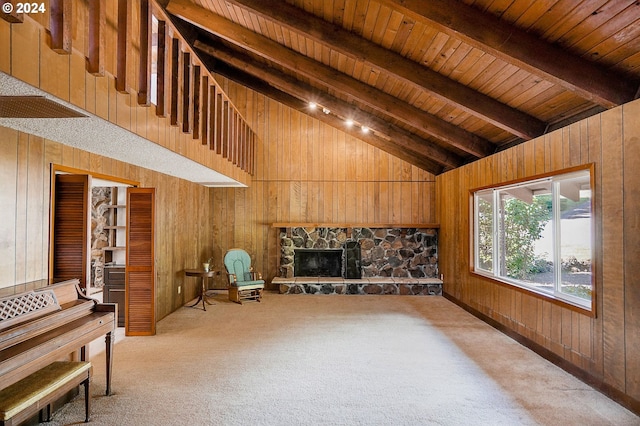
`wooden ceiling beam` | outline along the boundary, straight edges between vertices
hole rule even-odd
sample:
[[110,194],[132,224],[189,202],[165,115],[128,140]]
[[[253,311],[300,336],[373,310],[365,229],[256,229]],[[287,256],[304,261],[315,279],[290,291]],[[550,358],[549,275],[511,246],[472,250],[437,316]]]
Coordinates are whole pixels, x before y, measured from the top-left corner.
[[302,75],[334,90],[351,96],[381,114],[398,120],[443,142],[478,158],[482,158],[495,152],[495,147],[491,142],[398,99],[382,91],[305,56],[284,47],[279,44],[210,12],[193,5],[179,11],[169,8],[170,12],[208,32],[226,40],[243,49]]
[[[238,52],[227,50],[220,46],[214,47],[197,39],[194,43],[194,47],[230,64],[236,68],[252,70],[248,72],[258,77],[306,102],[314,101],[335,111],[340,111],[343,117],[347,117],[357,110],[360,121],[367,124],[373,129],[378,128],[381,132],[390,125],[382,119],[361,110],[349,103],[329,95],[271,67],[266,67],[262,64],[255,64],[253,59]],[[389,109],[395,109],[384,101],[388,95],[362,83],[355,83],[351,86],[347,85],[348,94],[353,97],[360,96],[360,101],[386,115],[404,122],[415,128],[421,128],[419,121],[423,115],[418,115],[417,121],[411,114],[413,110],[408,107],[399,109],[395,114],[390,114]],[[475,143],[464,144],[465,150],[479,157],[483,157],[494,152],[493,145],[487,141],[485,144]],[[451,153],[434,145],[438,151],[431,154],[432,157],[437,157],[446,164],[452,166],[449,162]],[[329,75],[324,76],[325,80],[319,80],[338,92],[342,86],[332,86],[336,79],[340,81],[340,77],[333,78],[334,71]],[[445,145],[460,146],[460,142],[448,144],[445,140]],[[411,133],[414,138],[422,140],[420,136]],[[393,126],[396,132],[401,132],[397,126]],[[477,136],[474,140],[485,141]],[[460,134],[452,130],[453,136]],[[455,159],[455,163],[460,163],[459,159]],[[346,79],[346,75],[341,78]]]
[[364,134],[358,130],[345,128],[343,120],[331,114],[325,114],[320,110],[310,111],[307,103],[269,85],[265,82],[250,75],[241,70],[235,68],[216,60],[211,57],[207,56],[202,58],[203,62],[211,71],[239,84],[264,95],[293,109],[300,111],[318,120],[382,150],[398,158],[435,175],[451,169],[443,166],[409,149],[405,149],[394,143],[372,133]]
[[[357,36],[343,28],[326,21],[285,2],[277,0],[226,0],[227,2],[248,10],[264,18],[309,38],[349,57],[390,74],[400,80],[434,96],[517,136],[528,139],[542,135],[547,125],[536,118],[463,85],[381,46]],[[189,20],[205,13],[218,16],[203,8],[199,8],[187,0],[171,0],[167,7],[169,12]]]
[[597,64],[570,53],[512,25],[494,16],[457,1],[441,0],[377,0],[383,4],[397,10],[417,21],[427,22],[442,32],[507,62],[559,85],[594,103],[610,108],[633,100],[638,88],[638,82],[604,69]]
[[[440,147],[382,119],[368,114],[355,108],[349,103],[324,93],[320,93],[311,86],[303,83],[294,78],[274,69],[255,62],[251,57],[235,52],[223,47],[214,47],[196,40],[194,47],[218,60],[228,64],[237,69],[241,69],[247,73],[263,81],[281,91],[290,94],[303,102],[302,112],[307,114],[311,111],[316,114],[308,105],[308,99],[316,99],[317,103],[329,109],[332,114],[339,117],[340,130],[350,129],[345,123],[345,118],[352,118],[361,124],[370,127],[372,131],[385,135],[398,146],[412,151],[418,155],[429,158],[445,167],[456,168],[463,164],[462,159],[450,152]],[[361,131],[356,136],[361,137]]]

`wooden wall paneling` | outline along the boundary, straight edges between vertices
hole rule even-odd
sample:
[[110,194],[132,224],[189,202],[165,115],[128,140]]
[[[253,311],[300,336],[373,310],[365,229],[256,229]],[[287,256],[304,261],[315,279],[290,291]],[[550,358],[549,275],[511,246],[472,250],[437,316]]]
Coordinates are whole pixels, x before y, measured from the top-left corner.
[[[11,30],[12,26],[8,23],[3,20],[0,20],[0,51],[5,52],[11,52]],[[0,71],[9,74],[11,73],[11,54],[6,55],[0,55]],[[1,12],[0,16],[2,16]]]
[[159,138],[160,118],[156,114],[155,108],[142,108],[143,111],[146,111],[146,117],[147,126],[146,124],[147,135],[146,137],[151,141],[159,144]]
[[105,41],[106,21],[105,0],[95,0],[87,3],[89,16],[88,25],[88,44],[87,67],[87,72],[97,76],[103,76],[105,69]]
[[11,46],[9,50],[11,56],[10,65],[11,75],[23,81],[36,87],[39,87],[40,81],[40,68],[33,65],[38,64],[40,59],[39,55],[40,51],[40,47],[34,49],[33,42],[40,39],[40,32],[37,26],[28,20],[21,24],[10,25],[10,39]]
[[193,123],[192,130],[192,139],[200,139],[201,113],[202,115],[201,100],[201,80],[200,65],[194,65],[193,70],[193,83],[192,102],[191,111]]
[[24,263],[26,267],[25,276],[25,281],[30,282],[38,279],[47,273],[46,265],[41,259],[45,259],[48,253],[43,245],[44,236],[48,234],[48,221],[42,219],[49,214],[49,206],[48,199],[37,196],[44,193],[45,187],[44,181],[49,179],[49,174],[45,174],[46,166],[43,161],[44,155],[44,141],[41,137],[28,136],[28,164],[27,169],[28,179],[25,194],[27,194],[26,237],[25,235],[26,249],[25,253],[28,257]]
[[148,0],[140,0],[139,15],[139,51],[138,82],[138,104],[145,106],[150,105],[151,93],[150,95],[151,85],[151,57],[152,35],[152,15],[151,6]]
[[253,105],[254,105],[253,109],[249,111],[250,125],[255,133],[254,137],[255,145],[255,154],[253,166],[254,172],[253,180],[264,180],[264,169],[261,160],[264,154],[265,144],[262,142],[266,133],[267,123],[265,122],[267,101],[265,96],[252,93],[254,100]]
[[39,65],[40,69],[39,74],[40,78],[37,86],[46,91],[66,101],[69,101],[70,82],[68,78],[60,78],[61,75],[67,76],[70,75],[70,55],[65,54],[61,55],[48,47],[46,37],[41,37],[39,46],[40,54],[39,60],[30,66]]
[[[292,137],[297,141],[297,145],[295,149],[298,157],[299,172],[294,172],[293,178],[298,178],[304,181],[311,180],[313,164],[314,135],[313,128],[313,123],[315,119],[304,114],[293,115],[291,131],[293,132]],[[265,138],[265,144],[268,144],[268,139]]]
[[191,133],[191,118],[190,114],[191,96],[192,66],[191,61],[190,52],[182,52],[182,85],[181,83],[182,91],[182,107],[181,111],[182,123],[182,131],[185,133]]
[[95,77],[89,74],[85,79],[86,94],[87,98],[85,104],[88,111],[103,119],[108,120],[109,114],[109,104],[103,100],[109,100],[109,85],[110,79],[106,77]]
[[132,116],[133,124],[131,130],[140,136],[149,140],[151,140],[151,137],[148,133],[150,129],[148,122],[148,111],[151,104],[144,106],[138,106],[134,104],[132,108]]
[[[0,126],[0,203],[6,207],[0,210],[0,234],[6,242],[0,246],[0,289],[24,282],[23,277],[25,273],[24,261],[20,262],[20,258],[25,252],[21,246],[25,240],[24,236],[26,224],[19,222],[24,220],[26,216],[18,213],[25,210],[20,209],[21,197],[29,196],[19,184],[19,170],[24,169],[20,162],[19,143],[20,135],[17,131]],[[23,270],[18,273],[19,268]],[[0,21],[0,25],[5,24]]]
[[209,142],[209,131],[210,109],[209,92],[210,94],[209,80],[207,75],[203,75],[201,83],[202,96],[201,111],[201,129],[199,137],[200,137],[202,145],[207,145]]
[[602,215],[608,219],[602,223],[603,267],[603,281],[606,285],[606,289],[603,293],[603,323],[605,367],[604,374],[604,381],[622,390],[625,386],[624,313],[625,304],[624,297],[625,288],[624,273],[624,248],[622,244],[624,236],[624,211],[622,207],[624,201],[622,164],[623,163],[622,117],[619,108],[602,113],[602,145],[607,148],[602,150]]
[[334,219],[333,218],[333,182],[326,180],[320,183],[321,192],[322,196],[319,202],[319,208],[321,209],[320,218],[323,222],[331,223]]
[[640,363],[630,361],[637,358],[640,347],[640,298],[640,289],[637,283],[639,269],[636,261],[640,258],[640,179],[637,172],[632,172],[640,163],[640,150],[639,146],[640,125],[637,119],[640,114],[640,104],[636,103],[623,106],[623,135],[624,169],[630,172],[624,174],[624,196],[623,200],[624,212],[624,232],[623,236],[624,254],[624,277],[625,283],[624,292],[625,326],[625,357],[627,362],[625,390],[636,400],[640,400]]
[[[322,151],[323,153],[324,133],[326,128],[323,124],[316,120],[312,120],[313,138],[311,143],[312,147],[312,151],[310,151],[311,156],[309,159],[311,166],[311,173],[310,180],[321,180],[323,176]],[[354,162],[348,167],[355,168],[355,158]],[[283,157],[279,157],[279,159]]]
[[231,213],[234,217],[235,223],[233,235],[233,241],[236,247],[244,247],[250,254],[254,268],[255,266],[258,253],[251,249],[253,239],[254,219],[252,214],[249,196],[250,191],[246,188],[237,188],[233,189],[235,200],[234,206],[235,210]]
[[581,160],[582,138],[583,138],[582,131],[582,122],[576,122],[569,126],[568,151],[565,161],[566,167],[577,166],[581,164]]
[[[87,111],[86,101],[87,99],[86,93],[87,87],[86,79],[93,79],[94,77],[86,73],[85,69],[86,67],[85,62],[86,62],[85,58],[79,55],[71,55],[69,58],[69,71],[70,75],[69,80],[69,102]],[[95,109],[95,104],[91,107]]]
[[116,79],[116,89],[120,92],[128,92],[130,83],[127,79],[128,71],[128,62],[130,47],[130,43],[132,31],[132,3],[128,0],[118,0],[117,27],[117,46]]
[[289,138],[291,142],[291,159],[295,159],[295,160],[299,166],[291,168],[290,179],[295,180],[306,180],[306,176],[303,177],[304,173],[303,169],[307,163],[307,140],[306,135],[302,126],[307,122],[303,120],[302,115],[299,111],[291,111],[289,125]]
[[[214,211],[217,213],[210,217],[212,235],[216,237],[212,239],[212,252],[218,256],[214,256],[214,264],[216,268],[224,272],[223,262],[222,259],[224,255],[223,247],[226,247],[222,244],[221,237],[224,217],[223,212],[224,206],[222,197],[223,193],[223,189],[213,188],[209,190],[211,194],[209,207],[210,211]],[[218,285],[220,283],[219,280],[214,279]],[[226,278],[224,278],[223,282],[226,282]]]
[[580,127],[580,132],[581,136],[580,141],[580,155],[579,164],[586,164],[590,162],[589,158],[590,156],[589,149],[590,145],[589,128],[589,123],[587,120],[579,121]]
[[[603,341],[600,337],[603,333],[602,309],[603,279],[602,271],[603,269],[603,235],[602,230],[603,220],[597,220],[594,227],[594,233],[592,238],[595,262],[592,263],[592,272],[595,278],[596,304],[596,314],[598,319],[593,322],[593,328],[594,338],[593,349],[594,353],[593,358],[594,362],[597,367],[596,374],[599,378],[603,376],[604,362],[604,350]],[[589,162],[595,163],[594,171],[596,176],[593,177],[594,185],[594,189],[592,193],[592,200],[594,211],[594,216],[602,218],[602,176],[603,172],[602,167],[602,148],[600,143],[602,138],[601,127],[601,119],[600,114],[587,119],[588,126]]]
[[277,161],[276,163],[278,145],[275,143],[278,139],[277,135],[278,127],[276,123],[278,108],[278,102],[268,101],[268,105],[265,116],[265,121],[267,123],[265,142],[264,156],[262,162],[264,165],[265,175],[265,179],[269,181],[275,180],[277,175]]
[[[265,238],[264,232],[265,227],[254,226],[255,238],[252,249],[262,246],[263,250],[257,251],[256,256],[257,256],[256,271],[262,272],[263,276],[267,276],[265,266],[267,265],[268,251],[268,244]],[[263,182],[253,182],[252,189],[251,188],[252,199],[251,203],[255,211],[255,220],[258,221],[263,217],[265,210],[263,195]]]
[[135,103],[135,99],[131,99],[133,95],[128,92],[118,92],[114,92],[115,98],[115,108],[116,114],[115,123],[127,130],[132,130],[132,118],[133,110],[131,106]]
[[177,126],[179,122],[178,114],[179,110],[179,87],[181,82],[180,79],[180,41],[176,38],[172,38],[171,47],[171,80],[170,103],[169,114],[170,112],[170,121],[171,125]]

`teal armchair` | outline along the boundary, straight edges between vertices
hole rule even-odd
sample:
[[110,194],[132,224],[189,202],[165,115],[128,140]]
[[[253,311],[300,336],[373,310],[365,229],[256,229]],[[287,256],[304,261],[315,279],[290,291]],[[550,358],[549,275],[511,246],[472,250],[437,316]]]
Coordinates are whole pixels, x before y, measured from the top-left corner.
[[224,255],[224,264],[229,282],[229,300],[242,304],[242,300],[254,300],[260,302],[261,300],[265,282],[260,273],[254,272],[251,266],[251,259],[247,252],[241,249],[231,249]]

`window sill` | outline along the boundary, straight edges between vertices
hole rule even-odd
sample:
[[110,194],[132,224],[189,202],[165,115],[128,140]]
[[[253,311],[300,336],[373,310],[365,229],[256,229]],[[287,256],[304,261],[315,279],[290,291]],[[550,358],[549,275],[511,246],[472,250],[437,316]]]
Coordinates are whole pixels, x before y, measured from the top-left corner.
[[511,289],[531,296],[540,299],[547,301],[553,304],[590,317],[594,318],[596,317],[595,306],[595,299],[592,299],[591,304],[591,310],[580,305],[572,303],[566,300],[557,298],[550,294],[537,291],[533,289],[521,286],[507,281],[501,280],[493,276],[483,274],[479,272],[471,270],[470,274],[474,276]]

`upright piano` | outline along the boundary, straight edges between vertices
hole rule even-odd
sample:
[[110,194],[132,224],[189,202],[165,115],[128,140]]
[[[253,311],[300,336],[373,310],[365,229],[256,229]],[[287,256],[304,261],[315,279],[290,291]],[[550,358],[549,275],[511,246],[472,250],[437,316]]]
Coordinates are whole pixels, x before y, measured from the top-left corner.
[[117,316],[117,308],[116,304],[99,303],[94,299],[84,296],[80,289],[78,280],[74,279],[55,284],[39,289],[18,294],[0,299],[0,389],[7,387],[57,360],[76,359],[87,361],[89,355],[88,344],[104,335],[106,343],[106,394],[111,395],[112,355]]

